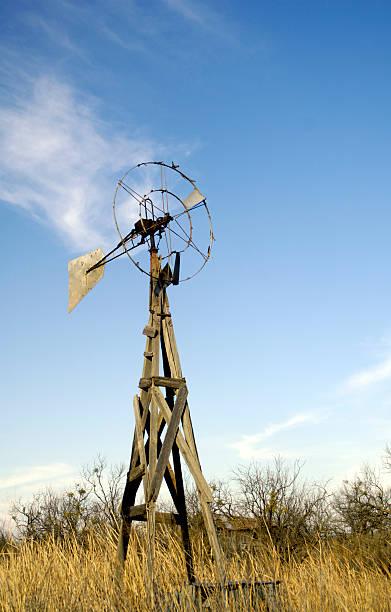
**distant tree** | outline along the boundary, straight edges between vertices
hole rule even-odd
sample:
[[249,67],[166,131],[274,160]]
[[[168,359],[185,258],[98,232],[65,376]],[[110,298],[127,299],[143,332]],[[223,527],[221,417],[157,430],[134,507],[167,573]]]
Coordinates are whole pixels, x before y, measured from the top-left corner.
[[359,475],[352,481],[345,480],[339,491],[335,493],[333,504],[339,518],[341,528],[351,534],[368,534],[372,535],[380,530],[390,529],[391,523],[391,489],[383,486],[380,480],[379,474],[372,468],[368,466],[364,466]]
[[76,484],[74,490],[63,493],[58,493],[49,488],[35,494],[29,503],[24,503],[20,500],[14,503],[11,510],[13,519],[16,525],[19,537],[40,540],[53,536],[57,539],[64,539],[72,535],[82,538],[87,532],[90,526],[90,514],[88,510],[88,491]]
[[239,490],[239,505],[242,515],[253,517],[257,520],[259,531],[272,540],[275,546],[281,550],[292,550],[310,539],[327,533],[329,529],[329,520],[330,510],[328,501],[329,497],[325,486],[317,484],[308,484],[299,479],[302,466],[297,460],[291,467],[283,459],[276,457],[272,465],[263,465],[257,462],[237,468],[234,473]]
[[[227,518],[231,518],[238,515],[238,504],[236,495],[229,483],[220,479],[212,480],[208,483],[212,492],[213,500],[211,507],[213,514],[222,516]],[[199,497],[197,490],[193,483],[186,483],[185,492],[187,513],[190,524],[194,528],[203,528],[203,521]]]
[[99,523],[109,525],[112,529],[117,529],[119,524],[120,518],[119,508],[122,498],[123,491],[125,483],[126,469],[124,464],[114,465],[108,466],[106,460],[99,454],[91,466],[87,466],[82,469],[83,483],[90,492],[89,504],[91,516],[97,525]]
[[74,535],[81,541],[91,529],[100,529],[108,526],[117,530],[119,518],[119,506],[125,473],[125,466],[107,466],[106,460],[99,456],[90,466],[83,467],[81,480],[69,490],[64,492],[56,492],[49,488],[36,493],[28,504],[20,500],[13,504],[11,511],[20,538],[45,539],[50,536],[60,539],[64,539]]

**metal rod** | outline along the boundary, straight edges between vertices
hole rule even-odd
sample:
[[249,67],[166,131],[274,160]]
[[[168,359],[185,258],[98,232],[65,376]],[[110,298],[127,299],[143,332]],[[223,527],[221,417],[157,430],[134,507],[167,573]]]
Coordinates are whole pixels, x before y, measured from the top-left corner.
[[[125,254],[126,250],[125,250],[121,253],[115,256],[108,260],[107,258],[119,248],[124,245],[128,238],[129,241],[129,236],[125,237],[123,242],[121,242],[113,249],[93,266],[86,271],[86,275],[87,274],[95,269],[100,267],[104,265]],[[138,244],[134,245],[133,245],[127,249],[128,251],[136,248],[145,243],[141,240]]]

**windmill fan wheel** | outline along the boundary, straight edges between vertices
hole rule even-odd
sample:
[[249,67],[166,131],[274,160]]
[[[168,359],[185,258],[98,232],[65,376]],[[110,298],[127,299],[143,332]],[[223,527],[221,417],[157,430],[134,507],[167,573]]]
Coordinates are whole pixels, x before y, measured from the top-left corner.
[[[206,203],[206,198],[191,179],[182,172],[177,165],[151,161],[140,163],[127,171],[117,183],[113,201],[113,212],[115,224],[124,250],[134,265],[141,271],[150,277],[149,254],[153,249],[158,252],[162,266],[169,265],[170,270],[174,272],[175,284],[191,279],[202,270],[210,258],[214,239],[211,216]],[[179,260],[181,256],[181,274],[179,278]]]

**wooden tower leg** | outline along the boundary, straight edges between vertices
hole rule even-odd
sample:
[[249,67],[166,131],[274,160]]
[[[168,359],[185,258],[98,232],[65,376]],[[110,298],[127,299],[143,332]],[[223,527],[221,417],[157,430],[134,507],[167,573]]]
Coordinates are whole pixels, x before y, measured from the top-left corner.
[[[171,316],[169,310],[169,304],[166,292],[164,292],[163,300],[162,339],[162,345],[163,365],[165,376],[171,376],[175,378],[182,378],[182,372]],[[197,489],[199,497],[205,526],[218,570],[220,581],[225,582],[225,573],[222,552],[219,544],[210,506],[210,502],[213,500],[209,486],[203,487],[204,493],[197,485]],[[195,469],[202,476],[202,472],[195,441],[189,407],[187,403],[182,418],[182,423],[185,440],[188,446],[192,456],[192,460],[193,470],[188,463],[189,468],[194,478],[193,469]],[[187,519],[186,524],[188,531]]]
[[[135,505],[135,501],[138,490],[142,481],[144,485],[144,494],[146,493],[148,474],[146,474],[147,466],[146,454],[144,444],[144,431],[149,429],[149,408],[150,394],[142,389],[139,399],[136,395],[133,403],[135,420],[136,425],[133,439],[131,459],[121,506],[121,521],[119,538],[117,550],[117,558],[122,568],[125,562],[130,534],[132,519],[129,513],[130,509]],[[150,377],[152,372],[153,338],[147,336],[146,347],[144,355],[143,377]],[[149,325],[146,329],[150,327],[153,322],[153,318],[150,314]]]
[[175,442],[172,452],[174,468],[178,491],[178,502],[176,506],[180,519],[180,526],[185,557],[186,569],[189,582],[192,583],[195,581],[193,557],[189,533],[189,529],[186,506],[180,454],[178,447]]
[[[157,437],[154,433],[152,437],[152,450],[148,453],[151,437],[145,445],[144,440],[144,432],[147,431],[150,435],[151,427],[151,418],[150,409],[151,394],[149,390],[141,389],[140,397],[136,396],[134,400],[134,412],[136,425],[133,440],[130,466],[127,476],[123,499],[121,505],[121,520],[120,531],[117,549],[117,558],[121,567],[124,567],[128,546],[132,521],[131,510],[135,505],[136,496],[140,485],[143,480],[145,500],[147,498],[150,475],[148,471],[148,464],[151,458],[156,460],[156,447],[153,443]],[[153,292],[159,268],[159,262],[155,252],[151,258],[151,275],[149,306],[150,312],[148,324],[143,330],[143,334],[147,336],[142,374],[143,379],[159,374],[160,333],[160,320],[155,313],[158,301]],[[154,520],[152,516],[155,510],[152,510],[152,514],[148,524],[148,530],[154,532]],[[151,568],[153,564],[153,556],[150,560]],[[152,423],[155,427],[156,417]],[[155,327],[158,322],[158,329]]]

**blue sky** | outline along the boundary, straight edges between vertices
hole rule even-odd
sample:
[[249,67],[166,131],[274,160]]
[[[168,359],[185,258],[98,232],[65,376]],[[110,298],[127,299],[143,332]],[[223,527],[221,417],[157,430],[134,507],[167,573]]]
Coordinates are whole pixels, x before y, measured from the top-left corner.
[[131,400],[141,373],[147,297],[146,279],[125,259],[106,267],[104,279],[69,316],[67,312],[67,261],[95,247],[107,249],[117,241],[111,214],[112,193],[121,174],[136,162],[156,159],[176,162],[197,181],[212,211],[216,239],[213,258],[198,278],[168,291],[202,463],[207,477],[225,477],[236,464],[253,460],[269,461],[275,455],[305,460],[304,474],[311,479],[332,478],[334,484],[358,470],[364,461],[378,462],[391,436],[390,403],[391,379],[390,203],[390,3],[383,1],[314,0],[206,3],[190,0],[120,1],[110,2],[3,2],[0,72],[0,215],[2,231],[2,268],[1,435],[0,499],[2,512],[12,497],[27,496],[42,485],[65,486],[99,451],[111,462],[128,462],[133,428]]

